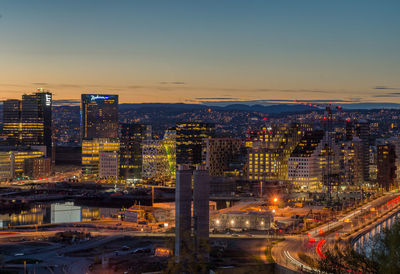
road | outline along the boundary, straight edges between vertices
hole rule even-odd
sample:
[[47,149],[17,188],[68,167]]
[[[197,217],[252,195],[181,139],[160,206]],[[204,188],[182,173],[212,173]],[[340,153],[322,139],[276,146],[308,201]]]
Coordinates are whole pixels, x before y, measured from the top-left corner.
[[[306,269],[310,270],[310,267],[303,263],[298,257],[298,253],[302,252],[313,258],[318,258],[322,256],[321,250],[323,244],[332,245],[338,240],[339,236],[346,237],[347,234],[361,226],[363,223],[359,223],[360,215],[365,213],[372,208],[376,208],[382,204],[386,204],[389,200],[393,199],[398,195],[391,193],[387,193],[386,195],[357,208],[343,216],[339,216],[337,220],[313,229],[307,232],[303,235],[287,236],[285,241],[279,243],[272,248],[271,253],[276,263],[296,271],[300,269]],[[333,233],[324,234],[333,229],[337,230]],[[385,211],[383,207],[381,213]]]

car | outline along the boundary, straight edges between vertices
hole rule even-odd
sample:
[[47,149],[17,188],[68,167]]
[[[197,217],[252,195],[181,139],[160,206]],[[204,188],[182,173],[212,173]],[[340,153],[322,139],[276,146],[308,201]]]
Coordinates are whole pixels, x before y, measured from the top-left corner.
[[15,253],[14,256],[24,256],[24,253]]
[[123,245],[122,250],[126,251],[130,249],[130,247],[128,246],[124,246]]

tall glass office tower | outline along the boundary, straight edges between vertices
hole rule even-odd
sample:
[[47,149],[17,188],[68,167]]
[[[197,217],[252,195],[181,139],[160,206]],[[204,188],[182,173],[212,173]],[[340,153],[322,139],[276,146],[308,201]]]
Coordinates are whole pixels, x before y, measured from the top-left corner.
[[103,138],[118,138],[118,95],[90,94],[81,94],[81,133],[82,139]]
[[24,146],[46,146],[46,153],[49,158],[52,154],[52,94],[49,92],[45,92],[41,91],[33,94],[24,94],[21,101],[19,100],[9,100],[5,101],[3,110],[4,124],[4,133],[6,134],[9,145]]

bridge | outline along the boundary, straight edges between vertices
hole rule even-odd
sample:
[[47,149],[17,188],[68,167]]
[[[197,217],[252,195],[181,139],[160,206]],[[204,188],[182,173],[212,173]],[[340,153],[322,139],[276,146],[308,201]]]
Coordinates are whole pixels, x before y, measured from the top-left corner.
[[369,252],[369,248],[371,248],[371,244],[374,240],[382,231],[386,229],[390,229],[396,222],[400,221],[400,207],[399,209],[400,201],[400,195],[394,199],[390,201],[382,207],[392,207],[390,211],[388,211],[385,215],[378,219],[358,234],[351,240],[351,244],[354,250],[359,253],[366,254]]

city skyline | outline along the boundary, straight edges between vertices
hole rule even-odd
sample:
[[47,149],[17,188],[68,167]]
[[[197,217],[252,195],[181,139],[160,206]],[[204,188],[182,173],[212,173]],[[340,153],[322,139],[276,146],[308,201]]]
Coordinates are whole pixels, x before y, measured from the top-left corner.
[[383,4],[371,1],[336,1],[332,3],[322,3],[315,1],[267,3],[261,1],[233,3],[229,1],[189,3],[184,1],[160,2],[140,2],[121,1],[117,4],[104,1],[69,1],[57,2],[3,1],[0,5],[0,31],[3,39],[0,44],[3,72],[0,78],[0,99],[17,98],[40,87],[52,91],[56,100],[79,100],[81,93],[111,93],[120,95],[121,103],[166,102],[196,103],[276,100],[281,101],[305,98],[312,100],[328,100],[351,103],[366,102],[389,102],[400,103],[399,58],[397,47],[400,39],[398,33],[399,18],[396,13],[400,5],[397,1],[387,1]]

